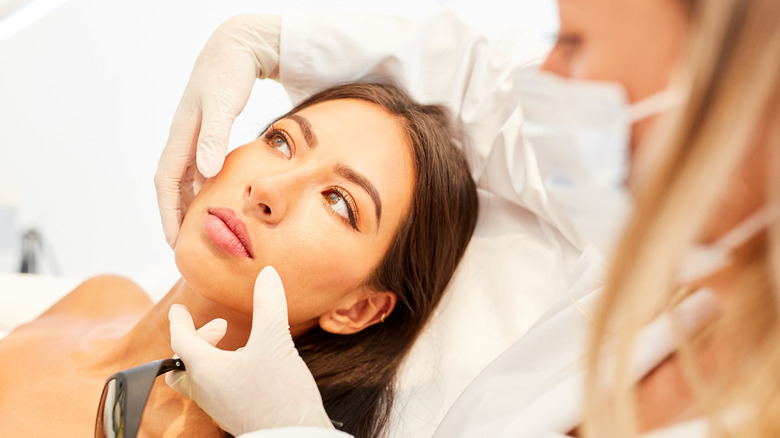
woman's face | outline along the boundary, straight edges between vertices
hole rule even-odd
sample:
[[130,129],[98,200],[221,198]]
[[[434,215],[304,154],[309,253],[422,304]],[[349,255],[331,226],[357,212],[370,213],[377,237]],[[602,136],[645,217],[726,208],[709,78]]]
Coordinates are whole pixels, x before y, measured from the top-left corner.
[[[541,69],[563,76],[581,79],[618,82],[625,87],[630,102],[634,102],[666,88],[672,71],[679,57],[685,36],[687,21],[683,0],[559,0],[560,31],[558,40]],[[632,150],[641,140],[652,122],[652,118],[635,124],[632,131]]]
[[187,212],[175,250],[177,266],[188,284],[198,293],[247,315],[251,314],[254,280],[262,268],[270,264],[277,270],[285,285],[291,330],[295,336],[318,324],[319,317],[337,309],[345,313],[359,298],[371,293],[363,284],[386,253],[400,225],[409,212],[412,197],[414,172],[410,144],[396,118],[377,105],[360,100],[342,99],[315,104],[275,123],[261,138],[230,152],[220,173],[206,182]]
[[[667,87],[671,74],[680,57],[686,36],[688,19],[684,0],[558,0],[560,20],[559,39],[541,69],[567,77],[590,80],[600,80],[618,82],[624,86],[631,102],[640,100]],[[722,199],[723,206],[702,238],[702,242],[712,242],[757,208],[764,201],[765,174],[761,165],[766,162],[766,151],[758,151],[743,165]],[[633,124],[631,144],[633,152],[652,126],[653,118]]]

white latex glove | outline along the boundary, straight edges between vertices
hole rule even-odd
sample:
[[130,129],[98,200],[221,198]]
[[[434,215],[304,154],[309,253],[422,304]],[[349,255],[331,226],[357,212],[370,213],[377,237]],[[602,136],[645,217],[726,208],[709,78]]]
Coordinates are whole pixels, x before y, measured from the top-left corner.
[[286,300],[281,280],[273,267],[265,267],[258,276],[255,285],[253,319],[250,337],[245,347],[236,351],[225,351],[212,346],[214,337],[206,341],[196,332],[191,316],[183,305],[173,305],[169,312],[172,350],[184,361],[187,371],[177,371],[166,374],[166,382],[178,392],[192,399],[226,431],[236,436],[265,428],[304,426],[333,428],[322,404],[321,397],[313,377],[295,348],[289,330]]
[[217,174],[222,166],[227,152],[229,135],[234,119],[245,107],[256,78],[267,78],[278,79],[279,59],[280,17],[272,15],[245,15],[232,18],[220,25],[210,38],[199,55],[188,83],[174,116],[166,145],[162,153],[154,179],[163,227],[167,242],[173,248],[184,215],[189,205],[205,180]]

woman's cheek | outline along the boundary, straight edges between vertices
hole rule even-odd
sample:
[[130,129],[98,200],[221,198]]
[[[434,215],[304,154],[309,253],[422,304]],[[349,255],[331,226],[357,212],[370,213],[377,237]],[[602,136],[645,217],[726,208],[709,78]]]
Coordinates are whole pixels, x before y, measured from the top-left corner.
[[[362,286],[368,278],[371,272],[371,267],[365,262],[370,259],[361,255],[367,252],[351,248],[341,248],[335,251],[317,252],[311,251],[298,259],[296,263],[286,264],[275,267],[281,276],[287,298],[289,319],[291,324],[303,322],[316,318],[338,306],[344,298]],[[362,257],[354,257],[359,253]]]

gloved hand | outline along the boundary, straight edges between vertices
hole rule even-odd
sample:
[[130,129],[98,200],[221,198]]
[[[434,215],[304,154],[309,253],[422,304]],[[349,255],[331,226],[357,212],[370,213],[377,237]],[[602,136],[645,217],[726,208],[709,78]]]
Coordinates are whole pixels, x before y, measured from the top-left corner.
[[226,431],[235,436],[264,428],[302,426],[333,428],[322,404],[321,397],[313,377],[295,349],[289,330],[286,300],[281,280],[275,270],[270,266],[263,269],[256,279],[251,334],[245,347],[236,351],[225,351],[212,346],[219,342],[212,329],[207,333],[196,333],[191,316],[184,306],[174,304],[169,311],[172,350],[185,362],[186,371],[177,371],[166,374],[166,382],[178,392],[192,399]]
[[227,151],[229,135],[234,119],[246,105],[256,78],[267,78],[278,79],[279,59],[280,17],[271,15],[246,15],[232,18],[220,25],[207,42],[196,61],[192,74],[174,116],[166,145],[162,153],[154,179],[163,227],[167,242],[173,248],[184,215],[189,205],[205,180],[217,174],[221,168]]

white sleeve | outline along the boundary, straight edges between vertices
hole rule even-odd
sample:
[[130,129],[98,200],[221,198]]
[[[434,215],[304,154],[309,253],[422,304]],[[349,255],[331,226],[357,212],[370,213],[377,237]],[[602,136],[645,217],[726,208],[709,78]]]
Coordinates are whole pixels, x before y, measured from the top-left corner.
[[404,89],[420,102],[444,104],[458,117],[467,109],[490,99],[495,85],[520,65],[543,58],[546,47],[532,30],[520,28],[487,30],[471,25],[452,9],[440,8],[425,16],[417,18],[371,13],[354,13],[325,11],[282,15],[280,42],[280,80],[295,102],[330,85],[357,80],[391,81]]
[[[280,80],[295,101],[333,84],[362,79],[392,81],[403,88],[420,102],[445,104],[459,117],[462,107],[474,105],[474,95],[488,98],[487,89],[515,66],[543,56],[546,48],[531,29],[511,29],[511,36],[506,33],[507,29],[486,30],[470,25],[452,10],[441,8],[424,17],[416,18],[370,13],[354,13],[325,11],[282,15],[280,42]],[[496,51],[495,40],[511,41],[513,48],[503,47]]]
[[354,438],[350,434],[336,430],[311,427],[289,427],[291,428],[269,429],[256,431],[241,435],[237,438]]

